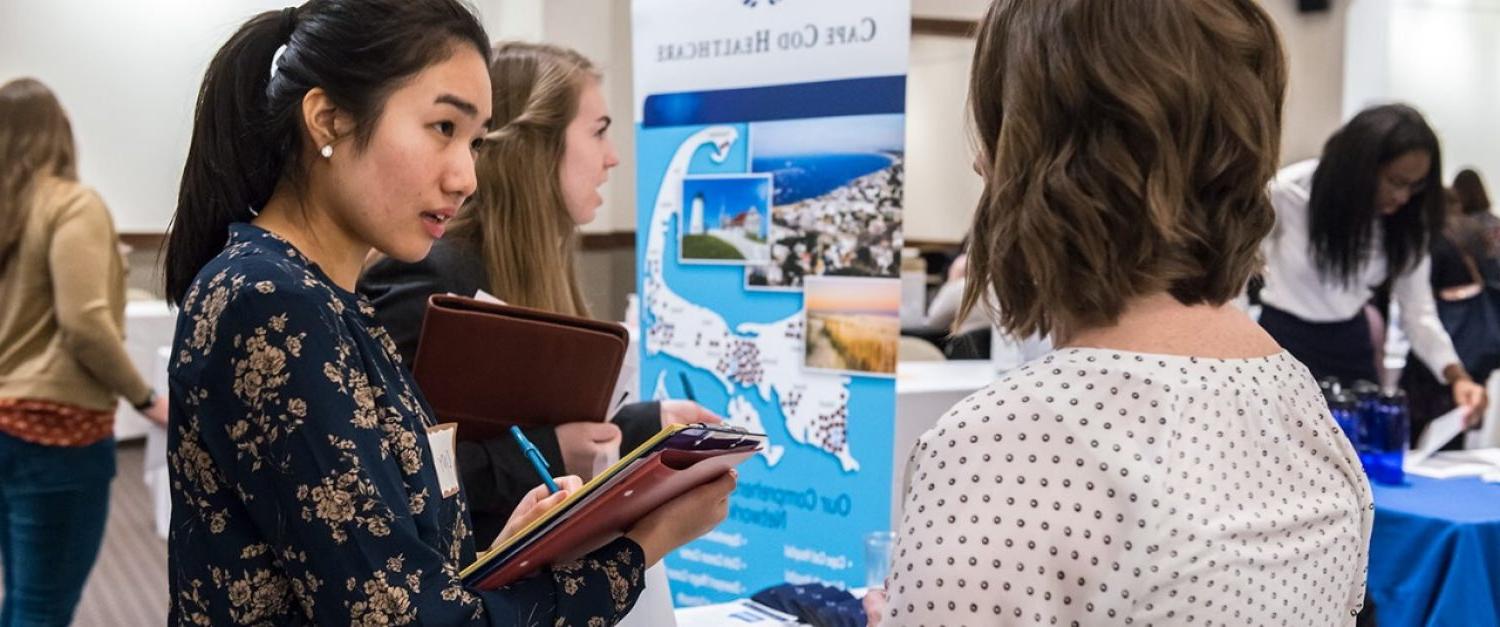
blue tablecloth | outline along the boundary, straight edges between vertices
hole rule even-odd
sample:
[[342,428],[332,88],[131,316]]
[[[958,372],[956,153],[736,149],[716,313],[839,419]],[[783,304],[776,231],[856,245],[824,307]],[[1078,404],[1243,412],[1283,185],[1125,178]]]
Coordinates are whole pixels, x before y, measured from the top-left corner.
[[1500,626],[1500,486],[1470,478],[1445,480],[1408,476],[1406,486],[1373,486],[1376,508],[1370,553],[1369,588],[1376,605],[1379,627]]

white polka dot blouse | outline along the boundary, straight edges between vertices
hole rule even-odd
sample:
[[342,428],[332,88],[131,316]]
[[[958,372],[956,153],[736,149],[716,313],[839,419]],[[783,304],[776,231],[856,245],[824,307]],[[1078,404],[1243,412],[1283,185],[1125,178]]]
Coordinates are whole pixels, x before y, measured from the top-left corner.
[[1355,452],[1333,422],[1318,387],[1306,368],[1286,353],[1258,359],[1212,359],[1067,348],[1028,364],[957,404],[913,448],[887,592],[888,602],[882,626],[1039,625],[1351,625],[1362,602],[1373,505]]

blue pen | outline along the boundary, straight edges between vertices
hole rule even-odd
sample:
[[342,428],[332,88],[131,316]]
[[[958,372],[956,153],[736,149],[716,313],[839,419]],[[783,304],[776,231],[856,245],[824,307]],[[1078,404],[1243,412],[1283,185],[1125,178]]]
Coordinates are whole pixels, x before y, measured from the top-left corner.
[[548,488],[550,493],[558,492],[559,488],[548,471],[549,466],[539,451],[523,434],[518,426],[510,426],[511,433]]
[[696,398],[694,392],[687,376],[684,372],[679,371],[679,377],[684,389],[685,394],[690,401],[696,402]]

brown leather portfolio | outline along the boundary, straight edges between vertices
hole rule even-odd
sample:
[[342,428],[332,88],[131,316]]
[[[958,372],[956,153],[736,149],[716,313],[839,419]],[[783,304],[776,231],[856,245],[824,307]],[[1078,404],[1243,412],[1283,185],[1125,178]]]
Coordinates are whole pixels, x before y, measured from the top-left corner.
[[440,420],[458,422],[458,439],[471,440],[501,438],[510,425],[531,426],[553,425],[571,422],[605,420],[629,341],[623,325],[450,295],[435,295],[430,297],[412,367],[413,377]]

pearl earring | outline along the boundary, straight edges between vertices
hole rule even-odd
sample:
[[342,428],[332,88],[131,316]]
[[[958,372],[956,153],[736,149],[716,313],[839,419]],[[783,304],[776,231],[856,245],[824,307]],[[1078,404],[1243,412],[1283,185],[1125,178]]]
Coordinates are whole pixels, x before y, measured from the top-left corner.
[[328,159],[332,158],[333,152],[333,148],[331,144],[327,144],[320,149],[320,153],[323,158]]

